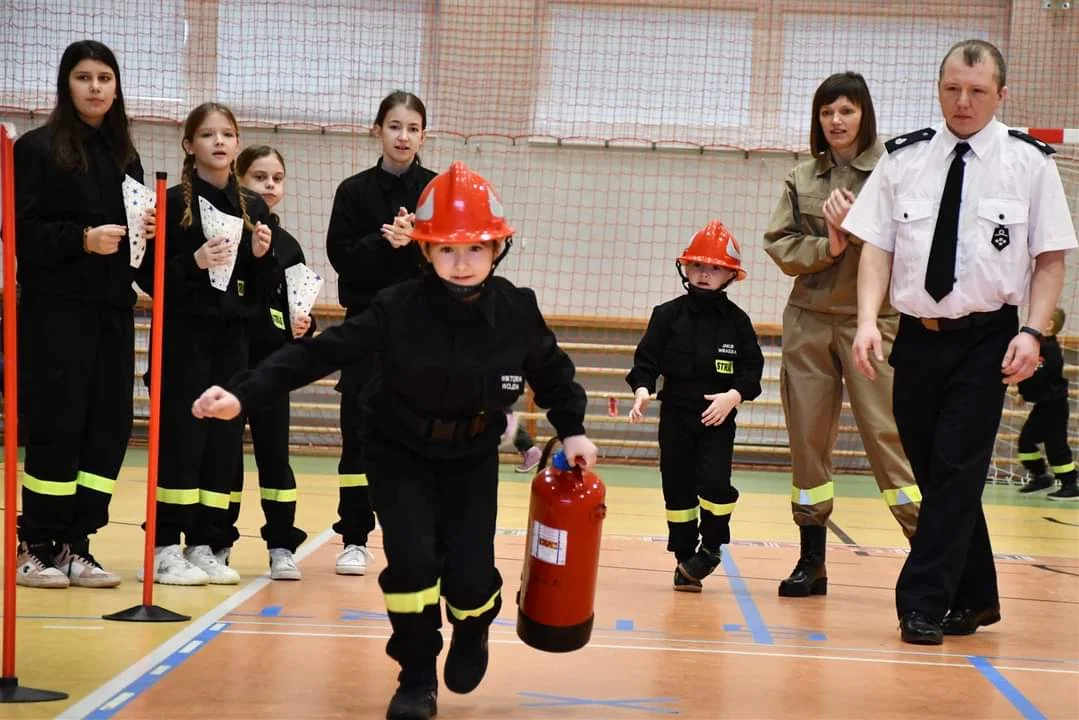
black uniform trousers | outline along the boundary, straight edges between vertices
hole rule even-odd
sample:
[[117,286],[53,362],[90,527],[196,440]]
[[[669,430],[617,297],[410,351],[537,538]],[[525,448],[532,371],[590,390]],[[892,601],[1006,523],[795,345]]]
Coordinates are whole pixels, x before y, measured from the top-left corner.
[[1014,305],[989,325],[934,332],[925,328],[918,319],[903,315],[889,363],[895,368],[893,406],[900,438],[922,495],[918,527],[911,541],[911,550],[897,581],[896,602],[899,616],[916,610],[939,622],[951,608],[980,610],[1000,605],[990,540],[981,501],[1002,412],[1005,391],[1000,365],[1018,324]]
[[365,449],[372,500],[382,528],[386,566],[378,576],[393,631],[385,649],[404,669],[421,670],[431,666],[442,648],[440,595],[446,597],[447,617],[457,632],[482,632],[497,616],[501,606],[502,579],[495,566],[494,543],[497,510],[498,454],[495,445],[475,456],[451,460],[426,458],[384,437],[367,432]]
[[132,426],[134,362],[133,311],[129,308],[97,307],[71,300],[23,296],[19,309],[19,357],[21,417],[27,426],[19,538],[27,543],[51,542],[80,544],[108,522],[108,510],[116,480],[124,458]]
[[341,394],[340,405],[340,421],[342,444],[340,461],[338,466],[339,488],[338,520],[333,526],[333,530],[342,536],[343,545],[366,545],[368,536],[375,526],[375,519],[369,495],[369,484],[363,446],[363,395],[365,387],[375,372],[374,359],[342,369],[337,388]]
[[[1023,465],[1031,472],[1037,475],[1044,474],[1046,470],[1045,459],[1041,456],[1038,445],[1044,442],[1045,454],[1054,473],[1064,483],[1075,482],[1077,475],[1072,453],[1068,444],[1069,402],[1067,396],[1045,400],[1035,403],[1024,424],[1019,435],[1018,448]],[[1036,459],[1030,456],[1037,455]]]
[[[297,495],[297,485],[289,460],[290,399],[288,393],[275,397],[246,416],[250,429],[257,470],[261,506],[266,520],[260,532],[269,549],[282,548],[294,552],[308,537],[304,531],[294,526]],[[244,482],[242,445],[238,450],[240,456],[229,502],[230,540],[226,545],[230,547],[240,538],[236,525],[239,516]],[[254,367],[280,346],[251,344],[248,367]]]
[[730,542],[730,518],[739,493],[731,484],[731,466],[736,425],[734,417],[736,410],[720,426],[704,426],[698,413],[664,405],[661,409],[658,435],[660,447],[660,468],[669,534],[667,549],[674,553],[679,562],[687,560],[697,552],[698,537],[703,548],[713,551]]
[[231,490],[241,460],[243,420],[196,419],[191,412],[192,403],[211,385],[223,385],[233,376],[246,368],[248,355],[247,319],[177,316],[166,316],[163,338],[162,385],[156,547],[179,544],[182,532],[189,546],[206,545],[216,548],[230,545],[232,529],[229,519],[229,505]]

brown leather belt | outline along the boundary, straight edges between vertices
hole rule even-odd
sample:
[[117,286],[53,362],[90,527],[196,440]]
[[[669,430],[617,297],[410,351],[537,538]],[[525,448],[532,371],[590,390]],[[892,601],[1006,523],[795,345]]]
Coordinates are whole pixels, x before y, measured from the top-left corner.
[[1005,305],[996,310],[987,312],[975,312],[959,318],[920,318],[911,316],[907,317],[921,324],[925,329],[935,332],[944,332],[988,325],[1010,318],[1018,318],[1017,307],[1012,305]]

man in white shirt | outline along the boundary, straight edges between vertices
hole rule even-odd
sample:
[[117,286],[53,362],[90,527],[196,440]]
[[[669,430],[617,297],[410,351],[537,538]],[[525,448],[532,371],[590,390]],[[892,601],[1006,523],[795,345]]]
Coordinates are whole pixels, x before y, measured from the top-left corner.
[[[858,329],[853,347],[856,366],[871,379],[883,359],[876,315],[886,292],[902,317],[889,362],[895,370],[893,407],[901,440],[923,496],[918,529],[897,583],[896,598],[902,640],[917,644],[941,644],[944,635],[965,635],[1001,619],[995,569],[981,499],[1003,406],[1005,387],[1031,376],[1039,359],[1039,341],[1062,290],[1066,251],[1076,247],[1076,236],[1051,147],[996,121],[994,115],[1007,94],[1005,62],[998,49],[985,41],[969,40],[953,45],[941,63],[938,92],[945,123],[893,139],[843,223],[843,229],[865,241],[858,274]],[[1030,292],[1025,325],[1019,329],[1018,310]]]

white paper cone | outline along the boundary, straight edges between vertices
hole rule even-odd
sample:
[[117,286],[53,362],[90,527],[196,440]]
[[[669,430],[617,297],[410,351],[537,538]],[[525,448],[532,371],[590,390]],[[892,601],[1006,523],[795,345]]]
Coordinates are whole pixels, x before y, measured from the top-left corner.
[[211,285],[222,292],[226,292],[235,267],[238,249],[243,230],[243,219],[220,211],[204,198],[200,196],[199,201],[200,215],[205,237],[208,241],[216,237],[226,237],[229,256],[227,264],[209,268],[208,272]]
[[309,315],[321,290],[324,281],[319,274],[304,264],[300,263],[284,269],[288,296],[287,300],[290,313],[290,320],[300,315]]
[[127,226],[127,233],[130,245],[130,265],[134,268],[140,267],[146,251],[148,239],[144,233],[143,227],[146,211],[155,206],[155,195],[154,191],[129,176],[125,176],[122,186],[123,198],[126,212]]

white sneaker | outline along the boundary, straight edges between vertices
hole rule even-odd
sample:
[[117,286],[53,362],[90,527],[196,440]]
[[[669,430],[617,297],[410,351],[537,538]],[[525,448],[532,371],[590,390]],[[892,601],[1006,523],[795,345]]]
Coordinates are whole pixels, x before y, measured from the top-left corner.
[[[183,555],[179,545],[157,546],[154,553],[154,582],[158,584],[188,586],[199,586],[206,585],[209,581],[208,575],[200,569],[191,564]],[[136,573],[137,580],[141,582],[145,576],[141,564]]]
[[84,553],[78,553],[72,552],[70,545],[65,543],[54,560],[57,569],[68,577],[71,586],[94,588],[109,588],[118,586],[121,582],[121,578],[119,574],[105,570],[88,551]]
[[301,580],[301,572],[297,565],[294,555],[291,551],[283,548],[274,548],[269,550],[269,558],[270,576],[272,580]]
[[18,550],[16,574],[16,584],[28,587],[47,588],[69,588],[70,582],[66,574],[54,566],[51,554],[51,543],[29,545],[25,542],[19,544]]
[[184,551],[184,557],[191,564],[205,573],[210,584],[227,585],[234,585],[239,583],[240,575],[234,570],[229,567],[218,562],[209,545],[188,546]]
[[213,553],[217,562],[225,566],[229,566],[232,547],[225,547]]
[[341,575],[354,575],[361,576],[366,574],[368,563],[373,560],[373,555],[366,546],[350,544],[345,546],[344,550],[337,555],[336,559],[335,572]]

